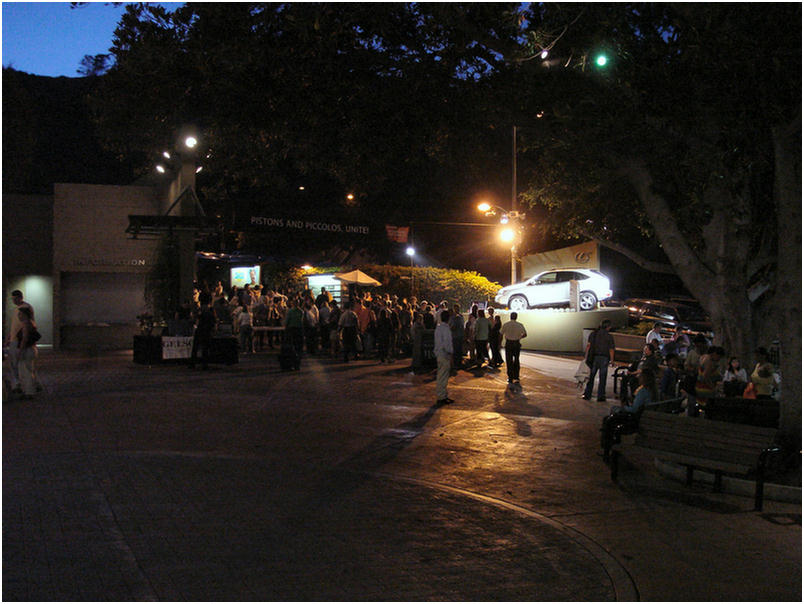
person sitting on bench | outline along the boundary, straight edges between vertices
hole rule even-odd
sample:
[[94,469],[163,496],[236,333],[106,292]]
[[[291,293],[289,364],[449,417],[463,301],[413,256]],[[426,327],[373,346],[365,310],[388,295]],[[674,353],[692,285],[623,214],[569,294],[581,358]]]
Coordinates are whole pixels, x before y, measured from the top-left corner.
[[618,434],[630,434],[636,431],[638,424],[639,418],[646,404],[657,401],[658,397],[655,374],[649,369],[643,369],[638,376],[639,386],[635,392],[633,402],[626,405],[612,407],[609,415],[603,418],[601,429],[601,444],[604,451],[604,459],[608,461],[608,454],[612,444],[614,444],[615,428],[621,426]]

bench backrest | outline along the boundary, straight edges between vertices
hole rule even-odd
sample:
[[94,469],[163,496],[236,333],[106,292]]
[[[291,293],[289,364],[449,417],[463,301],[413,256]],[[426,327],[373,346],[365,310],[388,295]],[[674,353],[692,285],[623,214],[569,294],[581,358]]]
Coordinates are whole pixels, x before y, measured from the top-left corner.
[[637,445],[659,450],[749,466],[755,465],[761,452],[773,445],[777,430],[769,428],[723,422],[646,410],[640,418],[636,440]]
[[708,401],[704,411],[707,418],[711,419],[773,428],[778,426],[780,411],[780,402],[774,399],[747,399],[739,397],[717,397]]

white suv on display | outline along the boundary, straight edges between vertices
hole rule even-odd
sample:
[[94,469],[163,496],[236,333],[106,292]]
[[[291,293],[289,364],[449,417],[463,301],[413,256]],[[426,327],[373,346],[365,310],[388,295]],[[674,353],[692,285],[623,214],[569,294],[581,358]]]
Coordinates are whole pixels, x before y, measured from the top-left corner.
[[570,303],[570,281],[575,280],[579,282],[579,309],[586,311],[596,308],[598,302],[609,298],[613,295],[608,278],[597,270],[581,269],[555,269],[540,273],[524,282],[501,288],[495,298],[495,302],[517,312],[531,307],[563,305]]

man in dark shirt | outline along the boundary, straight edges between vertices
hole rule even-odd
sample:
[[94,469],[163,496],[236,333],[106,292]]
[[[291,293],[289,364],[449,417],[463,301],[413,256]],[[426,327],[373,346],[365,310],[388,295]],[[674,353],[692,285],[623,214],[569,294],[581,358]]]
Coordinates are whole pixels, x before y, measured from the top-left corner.
[[599,373],[598,393],[597,401],[606,402],[606,383],[609,364],[614,364],[615,345],[613,337],[609,332],[611,321],[607,319],[602,321],[599,328],[590,334],[586,350],[587,364],[590,364],[591,371],[589,379],[582,398],[590,401],[594,385],[595,375]]
[[201,351],[201,361],[203,370],[208,368],[208,363],[209,351],[212,339],[217,323],[216,315],[209,305],[211,298],[210,294],[206,292],[202,292],[199,297],[199,301],[201,305],[194,336],[190,363],[190,367],[195,368],[199,348]]

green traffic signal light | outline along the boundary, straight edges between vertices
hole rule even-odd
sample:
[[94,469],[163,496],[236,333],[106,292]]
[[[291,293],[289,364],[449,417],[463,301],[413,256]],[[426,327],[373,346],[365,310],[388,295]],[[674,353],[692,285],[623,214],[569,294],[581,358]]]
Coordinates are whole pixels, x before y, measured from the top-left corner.
[[603,67],[608,63],[608,59],[606,55],[605,54],[601,54],[596,57],[595,62],[598,67]]

